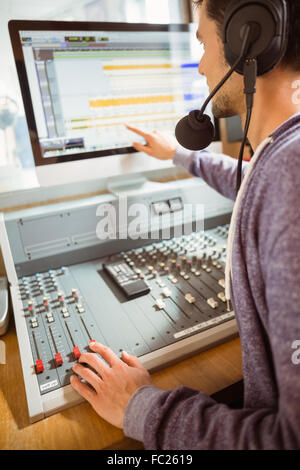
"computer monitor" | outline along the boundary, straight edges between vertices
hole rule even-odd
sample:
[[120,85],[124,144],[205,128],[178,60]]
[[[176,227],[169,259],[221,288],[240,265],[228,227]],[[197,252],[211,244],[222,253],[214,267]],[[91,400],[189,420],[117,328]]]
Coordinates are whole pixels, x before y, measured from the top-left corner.
[[196,39],[196,25],[161,25],[118,23],[23,21],[12,20],[8,23],[21,89],[35,163],[41,185],[48,185],[114,176],[159,168],[171,164],[137,154],[132,146],[133,141],[144,141],[126,129],[125,122],[148,131],[159,130],[174,133],[177,122],[192,109],[200,108],[208,93],[206,79],[198,74],[198,65],[203,51]]

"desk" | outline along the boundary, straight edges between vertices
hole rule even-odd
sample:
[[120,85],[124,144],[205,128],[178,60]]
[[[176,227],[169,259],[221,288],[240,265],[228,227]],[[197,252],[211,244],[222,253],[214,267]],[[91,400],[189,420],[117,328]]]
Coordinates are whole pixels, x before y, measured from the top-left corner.
[[[11,317],[9,332],[1,339],[6,345],[6,365],[0,364],[0,449],[17,450],[94,450],[105,449],[120,450],[143,449],[142,444],[127,438],[122,431],[107,423],[97,415],[88,403],[83,403],[34,424],[29,424],[26,399],[20,357],[14,323]],[[183,385],[196,389],[200,389],[210,395],[231,385],[241,380],[242,374],[240,341],[238,338],[190,358],[153,374],[153,380],[156,386],[166,390]]]

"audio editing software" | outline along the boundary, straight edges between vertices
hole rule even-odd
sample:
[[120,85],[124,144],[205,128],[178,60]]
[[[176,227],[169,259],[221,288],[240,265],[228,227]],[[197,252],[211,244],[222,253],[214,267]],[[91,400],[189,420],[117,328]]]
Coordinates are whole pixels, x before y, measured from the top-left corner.
[[[124,123],[140,127],[147,131],[159,130],[174,133],[177,122],[190,111],[197,108],[207,96],[207,87],[205,79],[198,74],[198,60],[200,53],[194,32],[167,32],[159,31],[125,32],[120,31],[100,32],[27,31],[20,34],[33,105],[38,134],[43,157],[63,157],[70,154],[128,148],[132,146],[132,134],[125,128]],[[196,42],[197,59],[193,60],[191,49]]]

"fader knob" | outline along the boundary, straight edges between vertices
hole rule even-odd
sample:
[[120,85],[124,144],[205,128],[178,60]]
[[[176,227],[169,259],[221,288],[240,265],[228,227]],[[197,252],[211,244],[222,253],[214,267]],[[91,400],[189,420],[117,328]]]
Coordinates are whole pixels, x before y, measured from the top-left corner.
[[38,374],[42,373],[44,371],[44,367],[42,359],[38,359],[38,361],[37,359],[35,365],[36,373]]
[[63,364],[63,360],[61,355],[60,353],[56,353],[54,356],[55,362],[57,367],[59,367]]
[[72,291],[72,296],[76,302],[77,300],[78,302],[79,297],[77,289],[73,288]]
[[80,358],[81,354],[80,350],[78,346],[74,347],[73,346],[73,351],[74,359],[76,360]]

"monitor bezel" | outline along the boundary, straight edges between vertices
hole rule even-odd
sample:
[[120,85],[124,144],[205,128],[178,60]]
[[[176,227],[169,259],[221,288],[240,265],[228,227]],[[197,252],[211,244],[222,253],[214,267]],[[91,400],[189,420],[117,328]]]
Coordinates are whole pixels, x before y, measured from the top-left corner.
[[[117,22],[98,22],[42,21],[20,20],[9,20],[8,27],[13,51],[24,107],[35,164],[37,166],[50,165],[104,157],[132,154],[138,152],[132,147],[121,148],[99,151],[85,152],[55,157],[43,157],[40,145],[29,84],[19,31],[95,31],[150,32],[164,32],[173,31],[186,32],[190,31],[191,24],[177,24],[173,23],[169,24],[133,23]],[[220,140],[219,121],[214,117],[215,125],[215,142]]]

